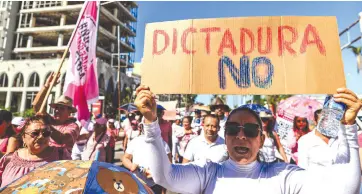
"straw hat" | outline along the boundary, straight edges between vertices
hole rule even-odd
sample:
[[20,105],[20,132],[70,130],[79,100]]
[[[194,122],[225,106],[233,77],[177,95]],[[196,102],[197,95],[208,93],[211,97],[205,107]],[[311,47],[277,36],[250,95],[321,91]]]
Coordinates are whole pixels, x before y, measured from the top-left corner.
[[73,100],[69,97],[62,95],[54,102],[56,103],[53,103],[49,104],[50,107],[55,108],[57,105],[64,106],[68,107],[71,111],[73,113],[77,112],[77,110],[74,106],[73,108]]
[[225,111],[229,111],[230,109],[228,105],[224,104],[223,100],[221,98],[217,97],[213,100],[213,101],[210,106],[210,110],[213,112],[215,111],[216,107],[221,106],[222,106]]

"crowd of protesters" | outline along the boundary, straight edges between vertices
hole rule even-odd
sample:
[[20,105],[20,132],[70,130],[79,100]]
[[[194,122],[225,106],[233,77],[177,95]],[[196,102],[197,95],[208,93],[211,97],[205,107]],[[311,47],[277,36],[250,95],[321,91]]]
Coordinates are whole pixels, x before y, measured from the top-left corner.
[[[304,179],[307,175],[316,177],[310,180],[320,181],[322,186],[324,180],[312,170],[327,172],[319,169],[324,166],[332,173],[341,173],[342,178],[347,172],[355,178],[351,170],[358,170],[354,164],[356,143],[354,133],[356,127],[354,120],[360,106],[357,102],[353,103],[345,100],[354,98],[354,94],[348,90],[340,91],[344,94],[340,98],[347,104],[350,115],[345,119],[337,139],[325,136],[315,129],[311,130],[307,118],[295,116],[292,129],[289,134],[287,147],[291,150],[291,155],[287,154],[278,134],[275,115],[263,111],[258,112],[245,108],[239,108],[232,110],[217,96],[207,110],[195,109],[192,115],[179,115],[173,120],[164,120],[165,108],[153,103],[154,99],[147,94],[148,88],[141,87],[135,103],[139,110],[128,112],[125,119],[117,119],[116,114],[92,115],[92,119],[79,121],[73,116],[77,111],[69,97],[61,96],[53,103],[48,105],[55,111],[53,115],[39,111],[45,95],[54,76],[53,73],[37,95],[33,103],[34,110],[37,114],[28,118],[14,117],[8,110],[0,110],[0,182],[3,187],[34,169],[48,162],[59,160],[94,160],[111,163],[115,162],[116,143],[120,141],[125,155],[121,158],[122,165],[145,183],[156,193],[166,193],[166,189],[181,193],[211,193],[225,190],[233,181],[221,178],[237,177],[236,181],[243,177],[259,180],[263,186],[260,191],[267,189],[274,191],[287,186],[294,190],[309,191],[315,184]],[[242,180],[242,184],[248,183],[247,188],[258,185],[253,181]],[[318,122],[322,110],[316,110],[314,122]],[[268,181],[273,177],[278,177],[273,186]],[[352,180],[350,185],[352,191],[356,186]],[[337,183],[333,188],[340,190]],[[288,193],[282,189],[279,193]]]

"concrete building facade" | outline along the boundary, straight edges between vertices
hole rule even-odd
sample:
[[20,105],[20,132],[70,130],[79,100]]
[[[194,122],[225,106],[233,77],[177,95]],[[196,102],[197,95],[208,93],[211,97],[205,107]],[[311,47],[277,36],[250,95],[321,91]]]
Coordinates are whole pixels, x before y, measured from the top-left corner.
[[[75,27],[79,14],[84,2],[80,1],[2,1],[0,9],[0,107],[9,108],[14,112],[22,112],[27,109],[31,108],[31,102],[52,71],[56,71],[60,63],[60,59],[66,48],[71,35]],[[112,106],[112,99],[107,99],[107,94],[117,92],[117,73],[118,69],[117,26],[120,26],[120,53],[122,53],[120,62],[125,68],[121,68],[121,90],[127,87],[133,88],[134,80],[126,75],[126,69],[133,67],[134,59],[137,15],[137,4],[131,1],[125,2],[113,1],[115,2],[101,2],[99,25],[97,44],[97,54],[98,64],[97,69],[98,81],[100,92],[100,100],[104,112],[107,105]],[[57,87],[53,88],[52,95],[48,101],[52,101],[62,94],[62,89],[64,82],[67,61],[65,61],[61,73],[61,83]]]

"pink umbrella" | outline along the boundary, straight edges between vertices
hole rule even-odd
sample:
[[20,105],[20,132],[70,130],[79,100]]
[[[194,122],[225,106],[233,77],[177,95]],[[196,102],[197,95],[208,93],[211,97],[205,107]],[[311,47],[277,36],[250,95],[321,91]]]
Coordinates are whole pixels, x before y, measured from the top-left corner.
[[293,96],[283,101],[278,105],[277,112],[277,116],[284,119],[288,120],[292,122],[295,116],[304,117],[311,121],[315,120],[314,119],[314,112],[317,110],[322,108],[322,103],[314,99],[308,98],[310,97],[298,96]]

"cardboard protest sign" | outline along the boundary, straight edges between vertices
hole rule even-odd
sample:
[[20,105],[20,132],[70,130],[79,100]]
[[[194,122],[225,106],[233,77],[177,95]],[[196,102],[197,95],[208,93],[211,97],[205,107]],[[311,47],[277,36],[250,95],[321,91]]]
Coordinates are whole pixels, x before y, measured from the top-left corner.
[[319,94],[334,93],[337,88],[346,86],[339,42],[338,29],[335,17],[284,17],[223,18],[217,19],[201,19],[176,21],[146,24],[144,55],[142,63],[142,83],[151,87],[152,91],[156,93],[183,94],[191,93],[196,94]]

